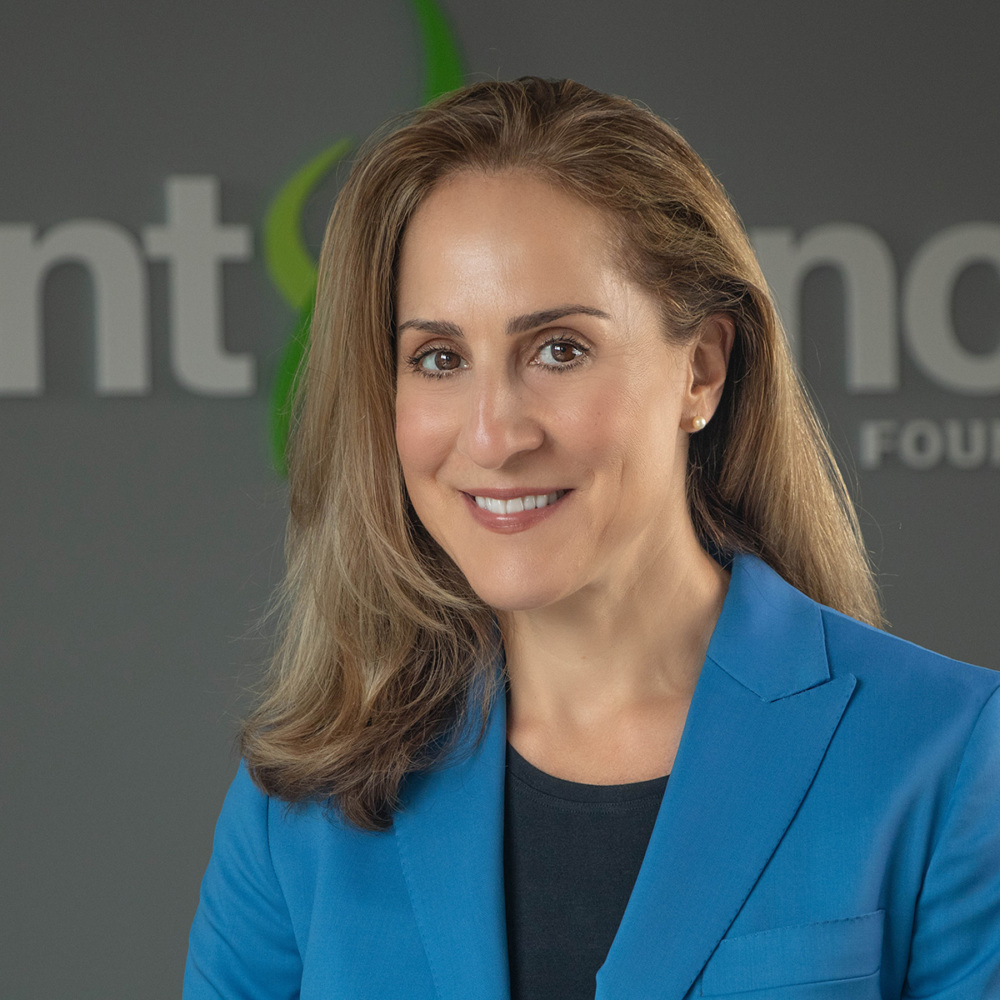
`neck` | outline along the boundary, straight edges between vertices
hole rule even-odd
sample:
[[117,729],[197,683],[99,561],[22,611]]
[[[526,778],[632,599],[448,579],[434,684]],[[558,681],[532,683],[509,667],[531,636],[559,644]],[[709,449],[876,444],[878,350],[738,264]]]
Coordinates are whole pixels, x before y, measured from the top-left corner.
[[545,608],[508,613],[502,620],[510,688],[508,737],[517,750],[538,766],[568,779],[601,782],[641,779],[668,772],[728,584],[728,574],[702,550],[691,530],[684,539],[673,537],[663,551],[648,553],[628,581],[617,580],[611,585],[589,588],[560,603]]

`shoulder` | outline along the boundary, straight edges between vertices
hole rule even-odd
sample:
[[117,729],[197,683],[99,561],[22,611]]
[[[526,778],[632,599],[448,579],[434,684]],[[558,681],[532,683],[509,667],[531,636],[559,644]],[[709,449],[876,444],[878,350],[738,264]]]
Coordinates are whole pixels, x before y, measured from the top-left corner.
[[[246,764],[242,763],[227,793],[216,827],[212,853],[202,884],[200,905],[191,932],[188,973],[195,981],[209,974],[227,975],[241,969],[265,976],[267,963],[276,962],[293,976],[300,943],[308,939],[314,912],[342,913],[351,895],[399,868],[391,833],[370,833],[351,826],[330,807],[320,802],[293,805],[267,795],[255,784]],[[237,963],[230,961],[234,939],[243,950]],[[223,995],[251,995],[234,991]]]
[[[874,789],[886,841],[894,844],[896,876],[909,865],[919,874],[919,893],[912,917],[906,916],[910,934],[907,996],[993,996],[1000,972],[1000,780],[1000,673],[957,661],[858,622],[825,607],[821,609],[829,665],[832,676],[851,674],[857,679],[854,694],[841,722],[843,754],[831,745],[831,755],[842,764],[838,774],[856,774],[851,793],[862,800],[864,787]],[[888,921],[910,911],[897,903],[885,903]]]
[[302,868],[303,862],[318,863],[321,859],[327,863],[335,863],[337,854],[351,856],[383,842],[392,832],[374,833],[357,828],[345,820],[330,803],[317,801],[290,803],[268,795],[257,786],[245,762],[241,763],[226,796],[216,830],[213,854],[231,854],[253,860],[259,872],[271,872],[286,886]]
[[958,753],[992,697],[1000,688],[1000,672],[962,663],[881,631],[812,600],[781,577],[774,569],[753,556],[739,556],[733,562],[729,591],[708,653],[734,677],[766,700],[778,699],[834,681],[849,683],[853,691],[841,728],[841,742],[846,730],[863,745],[874,747],[874,733],[883,744],[873,751],[884,756],[886,743],[907,747],[912,755],[922,746],[946,757]]
[[[757,557],[742,555],[733,560],[730,589],[720,622],[742,648],[749,644],[769,651],[767,671],[774,671],[773,660],[777,659],[785,676],[779,684],[793,690],[851,673],[860,686],[896,699],[920,701],[939,698],[950,704],[956,702],[981,707],[1000,686],[1000,672],[963,663],[917,645],[841,613],[806,596]],[[737,651],[724,646],[722,654],[732,660],[739,659]]]
[[294,925],[272,860],[268,830],[271,802],[255,785],[243,764],[229,788],[216,828],[212,854],[202,882],[199,906],[191,928],[184,989],[185,999],[254,995],[259,983],[270,982],[273,996],[293,996],[301,969]]
[[281,804],[270,798],[256,786],[246,765],[242,762],[227,792],[215,829],[212,856],[203,885],[203,892],[231,895],[238,888],[255,896],[280,895],[272,850],[272,826],[276,814],[280,816]]
[[311,908],[317,894],[332,886],[353,882],[360,870],[371,875],[387,866],[394,867],[395,852],[393,828],[375,832],[358,828],[346,820],[330,802],[313,800],[291,803],[267,794],[257,786],[245,762],[241,763],[227,795],[218,821],[213,849],[213,861],[228,872],[241,868],[244,883],[252,881],[262,888],[268,886],[280,892],[293,914]]
[[860,688],[891,698],[898,713],[908,706],[925,705],[939,712],[962,707],[968,712],[977,713],[1000,687],[1000,672],[955,660],[853,619],[825,606],[820,606],[828,662],[833,676],[849,672],[857,677]]
[[886,715],[886,722],[904,706],[958,707],[975,713],[1000,686],[1000,673],[954,661],[846,616],[809,598],[763,561],[753,556],[739,555],[733,559],[729,589],[708,650],[708,657],[765,700],[779,699],[849,675],[857,688],[852,704],[864,692],[862,703],[896,707]]
[[[1000,672],[954,660],[823,607],[821,613],[830,677],[850,675],[855,679],[855,689],[840,725],[840,742],[852,747],[859,772],[871,779],[875,771],[913,791],[918,785],[930,793],[938,823],[957,801],[969,802],[968,791],[973,788],[972,799],[1000,801]],[[991,808],[990,823],[1000,819]]]

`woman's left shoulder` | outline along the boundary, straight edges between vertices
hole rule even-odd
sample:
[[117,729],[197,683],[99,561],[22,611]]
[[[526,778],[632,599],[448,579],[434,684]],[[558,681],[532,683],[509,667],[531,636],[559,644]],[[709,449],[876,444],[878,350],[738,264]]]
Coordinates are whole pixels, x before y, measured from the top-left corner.
[[853,674],[858,680],[859,694],[884,698],[894,706],[894,714],[911,705],[932,708],[938,713],[953,711],[977,714],[1000,688],[1000,671],[955,660],[856,620],[829,608],[821,607],[828,658],[832,675]]

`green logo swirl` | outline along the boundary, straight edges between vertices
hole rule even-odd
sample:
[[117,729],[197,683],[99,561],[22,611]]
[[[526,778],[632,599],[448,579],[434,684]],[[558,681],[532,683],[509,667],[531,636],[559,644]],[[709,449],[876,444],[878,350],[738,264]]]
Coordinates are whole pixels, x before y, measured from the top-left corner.
[[[307,346],[317,280],[317,266],[303,240],[303,213],[309,196],[352,147],[352,140],[344,138],[336,141],[300,167],[278,192],[267,209],[263,225],[263,251],[265,266],[272,282],[298,319],[285,348],[272,386],[269,410],[269,437],[274,468],[283,476],[286,472],[286,453],[295,387]],[[410,0],[420,28],[424,60],[423,102],[428,102],[462,85],[464,76],[456,41],[443,13],[435,0]]]

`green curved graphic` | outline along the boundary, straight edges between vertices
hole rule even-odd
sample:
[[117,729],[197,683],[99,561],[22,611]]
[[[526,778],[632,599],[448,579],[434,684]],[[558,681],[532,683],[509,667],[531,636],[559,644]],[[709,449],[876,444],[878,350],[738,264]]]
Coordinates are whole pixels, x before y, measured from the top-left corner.
[[265,218],[263,229],[264,253],[269,274],[285,300],[295,311],[301,311],[309,302],[315,291],[317,277],[316,266],[302,239],[301,219],[308,197],[332,168],[350,149],[350,139],[342,139],[321,152],[301,167],[281,189],[270,205]]
[[298,321],[285,348],[273,381],[269,411],[269,438],[273,466],[283,476],[286,472],[286,450],[297,377],[306,348],[317,281],[316,265],[303,240],[302,217],[308,197],[328,173],[348,152],[352,144],[350,139],[341,139],[312,158],[284,184],[268,208],[263,225],[263,251],[266,268],[273,283],[289,306],[298,315]]
[[[304,242],[302,230],[303,213],[310,195],[351,148],[351,139],[340,139],[305,163],[280,189],[268,208],[263,225],[263,250],[265,265],[272,282],[298,319],[284,352],[273,382],[269,410],[269,438],[273,465],[280,475],[286,475],[286,453],[292,409],[298,375],[307,346],[317,279],[317,267]],[[463,85],[463,73],[458,47],[443,12],[435,0],[410,0],[420,28],[424,59],[423,102],[428,102]]]
[[465,79],[457,44],[443,13],[435,0],[411,0],[420,25],[424,50],[424,87],[423,102],[428,103],[445,93],[461,87]]

